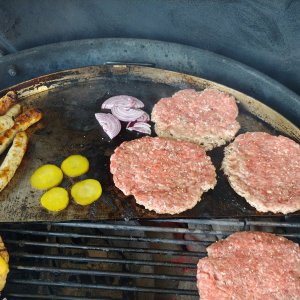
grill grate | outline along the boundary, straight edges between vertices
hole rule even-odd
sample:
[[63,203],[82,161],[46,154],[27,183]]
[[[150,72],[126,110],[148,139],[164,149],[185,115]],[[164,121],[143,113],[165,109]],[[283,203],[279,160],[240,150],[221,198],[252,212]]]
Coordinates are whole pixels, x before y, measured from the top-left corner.
[[196,286],[196,265],[200,257],[206,256],[205,248],[214,241],[224,238],[234,232],[244,230],[255,230],[272,232],[282,235],[299,243],[300,239],[300,223],[299,218],[285,218],[260,218],[245,220],[192,219],[188,220],[183,219],[130,221],[106,221],[99,223],[79,222],[44,224],[4,224],[0,225],[0,231],[10,254],[10,271],[6,287],[2,296],[10,299],[62,299],[66,300],[77,299],[162,299],[181,299],[190,300],[199,299]]

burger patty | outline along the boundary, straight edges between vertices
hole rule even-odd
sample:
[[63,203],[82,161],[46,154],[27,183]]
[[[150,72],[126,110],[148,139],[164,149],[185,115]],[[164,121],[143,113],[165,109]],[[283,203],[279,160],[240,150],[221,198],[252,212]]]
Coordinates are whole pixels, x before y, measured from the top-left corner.
[[275,136],[262,132],[253,132],[239,135],[234,142],[225,148],[225,156],[222,165],[224,172],[228,177],[229,182],[233,189],[241,196],[245,197],[247,202],[258,210],[262,212],[287,213],[296,211],[300,209],[300,145],[288,138],[281,136]]
[[186,89],[175,93],[172,97],[160,99],[154,106],[151,117],[153,122],[155,122],[155,131],[158,136],[179,139],[189,141],[203,146],[206,150],[210,150],[216,147],[223,145],[228,141],[232,140],[240,127],[239,123],[235,120],[238,114],[238,109],[234,97],[226,93],[213,89],[206,89],[202,92],[198,92],[192,89]]
[[180,141],[156,137],[145,137],[131,141],[122,143],[115,151],[111,158],[110,170],[113,175],[113,179],[116,186],[126,195],[134,195],[137,203],[150,210],[153,210],[161,214],[176,214],[191,208],[195,206],[201,199],[201,195],[216,185],[216,175],[214,166],[202,147],[185,141]]
[[208,257],[199,260],[197,272],[197,284],[201,300],[224,300],[228,299],[241,300],[255,299],[258,300],[293,300],[300,299],[300,250],[299,245],[287,239],[270,233],[254,232],[238,232],[233,234],[226,239],[215,243],[207,248]]

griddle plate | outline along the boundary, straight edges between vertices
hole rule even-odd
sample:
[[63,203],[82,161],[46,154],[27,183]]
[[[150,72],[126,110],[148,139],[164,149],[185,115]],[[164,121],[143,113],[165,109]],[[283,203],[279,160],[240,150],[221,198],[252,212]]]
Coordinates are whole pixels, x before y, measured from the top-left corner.
[[[232,190],[220,169],[221,162],[223,157],[223,147],[208,152],[217,170],[218,183],[214,190],[204,194],[200,203],[192,209],[175,216],[165,215],[159,215],[136,204],[133,197],[125,197],[122,192],[115,187],[109,169],[110,156],[116,147],[124,141],[135,139],[143,136],[143,134],[125,131],[125,123],[119,136],[111,141],[102,130],[95,119],[94,114],[101,111],[101,104],[104,100],[113,95],[124,94],[132,95],[142,100],[145,104],[145,110],[150,114],[154,104],[161,98],[170,96],[181,88],[193,88],[200,90],[208,86],[213,86],[230,92],[240,101],[239,108],[240,113],[238,119],[241,125],[240,133],[248,131],[264,131],[275,135],[280,132],[248,111],[255,110],[257,114],[272,122],[276,126],[295,138],[300,136],[299,130],[278,114],[251,98],[230,89],[202,79],[173,72],[143,67],[98,66],[57,73],[27,82],[11,88],[18,91],[24,107],[29,107],[33,106],[41,109],[44,115],[43,120],[28,130],[31,136],[28,150],[22,163],[15,176],[1,195],[0,222],[58,221],[79,220],[122,219],[176,217],[187,218],[210,217],[242,217],[262,215],[267,216],[273,216],[273,214],[260,214]],[[63,159],[72,154],[82,154],[89,159],[91,168],[87,174],[73,180],[65,178],[61,186],[65,187],[69,190],[73,183],[85,178],[95,178],[101,182],[103,189],[103,194],[100,200],[89,206],[83,207],[76,204],[71,199],[68,208],[58,214],[49,213],[40,206],[39,200],[43,192],[31,188],[29,180],[32,173],[40,166],[47,163],[52,163],[59,166]]]

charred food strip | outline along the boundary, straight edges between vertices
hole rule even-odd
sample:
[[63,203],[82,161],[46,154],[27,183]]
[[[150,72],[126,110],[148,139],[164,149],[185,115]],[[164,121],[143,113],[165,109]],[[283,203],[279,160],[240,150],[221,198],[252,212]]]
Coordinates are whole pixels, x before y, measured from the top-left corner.
[[24,131],[29,127],[40,120],[42,116],[42,113],[36,109],[33,108],[26,111],[20,115],[15,119],[15,123],[13,127],[4,132],[0,137],[0,154],[3,153],[8,146],[13,140],[13,139],[18,132],[23,131]]
[[0,133],[2,133],[11,128],[14,126],[14,121],[11,116],[3,115],[5,116],[0,116]]
[[22,109],[20,104],[17,104],[15,105],[9,109],[5,115],[11,117],[11,118],[15,118],[21,113]]
[[0,116],[4,115],[9,109],[10,107],[14,106],[17,102],[17,96],[15,92],[13,91],[9,91],[6,95],[1,98],[0,99]]
[[3,190],[10,181],[14,175],[22,160],[27,148],[28,140],[27,134],[24,132],[20,132],[18,133],[17,133],[14,139],[13,143],[4,160],[0,168],[0,192]]
[[1,133],[13,127],[14,125],[14,118],[20,114],[21,112],[21,106],[20,104],[16,104],[8,110],[6,114],[4,116],[0,116],[0,133]]

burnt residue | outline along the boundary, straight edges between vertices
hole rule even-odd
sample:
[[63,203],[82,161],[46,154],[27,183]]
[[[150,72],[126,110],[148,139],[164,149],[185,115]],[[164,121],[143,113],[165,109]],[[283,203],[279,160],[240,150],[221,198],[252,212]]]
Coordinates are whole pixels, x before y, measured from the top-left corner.
[[[95,120],[94,114],[101,111],[101,105],[105,99],[115,95],[126,94],[134,96],[142,100],[145,104],[145,110],[150,114],[154,104],[162,97],[168,97],[180,89],[185,88],[194,88],[199,90],[205,87],[208,82],[177,73],[173,84],[169,73],[166,83],[146,79],[141,75],[130,74],[116,75],[108,73],[99,78],[82,82],[76,81],[64,85],[61,77],[57,74],[50,76],[51,80],[56,80],[62,85],[45,93],[40,93],[27,97],[22,104],[27,107],[33,106],[43,110],[43,120],[32,127],[28,150],[22,163],[15,176],[7,187],[1,194],[0,222],[33,221],[84,220],[117,219],[170,218],[228,217],[269,216],[274,214],[260,214],[242,198],[236,194],[230,186],[221,169],[224,147],[220,147],[208,152],[216,168],[218,182],[214,190],[209,191],[202,196],[202,200],[192,209],[177,215],[159,215],[136,204],[134,197],[125,195],[114,186],[112,174],[110,172],[110,157],[114,151],[122,142],[132,140],[145,135],[127,131],[123,122],[121,133],[111,141]],[[48,212],[40,206],[40,198],[43,192],[32,189],[30,185],[30,177],[36,168],[47,163],[52,163],[59,166],[64,159],[71,154],[80,154],[89,158],[90,166],[88,173],[77,178],[69,178],[65,177],[61,185],[69,191],[74,183],[87,178],[93,178],[99,180],[103,189],[103,193],[100,199],[91,205],[83,207],[77,204],[71,199],[68,208],[61,212],[53,214]],[[240,133],[247,131],[263,131],[275,134],[279,133],[275,129],[246,110],[243,106],[239,105],[240,113],[238,119],[241,125]],[[73,71],[69,71],[60,76],[71,76]],[[152,131],[155,136],[152,122]],[[35,84],[40,80],[36,79]]]

